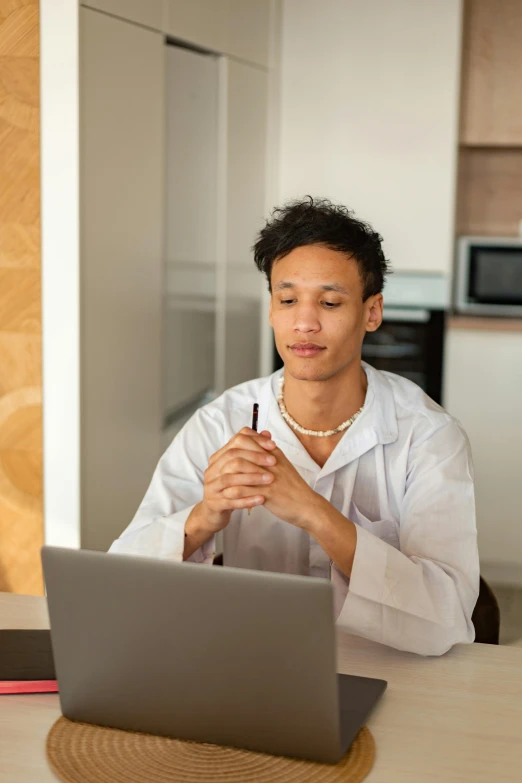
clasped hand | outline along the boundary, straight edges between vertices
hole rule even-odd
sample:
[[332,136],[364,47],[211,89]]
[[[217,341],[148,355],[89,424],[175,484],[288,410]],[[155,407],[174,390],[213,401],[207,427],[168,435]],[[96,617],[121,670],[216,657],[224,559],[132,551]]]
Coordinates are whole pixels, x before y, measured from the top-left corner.
[[277,517],[289,523],[306,529],[312,512],[320,497],[307,484],[284,454],[271,439],[271,432],[265,431],[258,433],[245,426],[221,449],[212,456],[204,476],[204,497],[202,502],[207,522],[215,533],[228,525],[233,510],[263,505]]

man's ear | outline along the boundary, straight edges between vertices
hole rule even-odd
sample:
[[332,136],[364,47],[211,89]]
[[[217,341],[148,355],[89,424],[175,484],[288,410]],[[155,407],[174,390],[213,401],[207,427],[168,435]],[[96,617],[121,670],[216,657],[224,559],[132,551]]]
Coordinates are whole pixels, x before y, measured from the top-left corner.
[[272,321],[272,298],[270,298],[269,309],[269,322],[270,326],[273,326]]
[[376,294],[368,299],[365,305],[366,310],[365,315],[366,321],[365,326],[366,332],[375,332],[381,325],[383,318],[383,298],[382,294]]

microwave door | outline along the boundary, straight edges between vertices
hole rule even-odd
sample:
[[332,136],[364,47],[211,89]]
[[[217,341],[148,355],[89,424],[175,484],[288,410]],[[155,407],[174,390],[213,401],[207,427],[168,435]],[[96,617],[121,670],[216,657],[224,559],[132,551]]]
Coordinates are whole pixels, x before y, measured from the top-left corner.
[[522,243],[516,238],[503,239],[495,237],[489,238],[461,238],[459,245],[456,296],[457,311],[467,314],[518,317],[522,316]]

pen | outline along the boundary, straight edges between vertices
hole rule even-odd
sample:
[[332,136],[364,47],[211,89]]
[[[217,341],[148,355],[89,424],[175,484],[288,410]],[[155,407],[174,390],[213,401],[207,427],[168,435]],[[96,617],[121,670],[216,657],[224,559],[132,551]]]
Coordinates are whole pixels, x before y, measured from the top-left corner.
[[[252,429],[256,432],[257,432],[258,420],[258,415],[259,405],[256,403],[253,404],[252,418],[251,429]],[[251,509],[250,507],[248,510],[248,515],[250,515]]]
[[257,432],[258,420],[258,415],[259,405],[255,402],[253,406],[252,419],[252,423],[251,428],[255,431]]

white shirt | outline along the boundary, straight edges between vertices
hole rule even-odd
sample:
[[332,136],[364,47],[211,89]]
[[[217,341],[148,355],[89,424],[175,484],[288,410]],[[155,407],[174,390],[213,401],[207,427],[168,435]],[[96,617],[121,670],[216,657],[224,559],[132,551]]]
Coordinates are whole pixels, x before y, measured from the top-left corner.
[[[460,424],[413,383],[392,373],[380,372],[363,362],[369,383],[363,412],[343,436],[322,468],[313,460],[280,414],[276,397],[281,370],[266,378],[256,379],[230,389],[214,401],[198,410],[174,439],[157,466],[148,491],[131,524],[109,551],[182,560],[185,522],[195,504],[202,500],[204,473],[210,457],[244,426],[250,426],[253,402],[259,402],[259,431],[266,429],[306,482],[356,525],[357,542],[351,578],[346,577],[308,533],[275,517],[262,506],[253,508],[249,517],[246,510],[235,510],[224,532],[224,563],[229,566],[329,578],[333,582],[336,623],[349,632],[386,645],[425,655],[440,655],[457,643],[473,642],[475,632],[470,618],[478,596],[479,573],[472,462],[468,439]],[[213,538],[191,556],[192,561],[211,564],[216,550]]]

